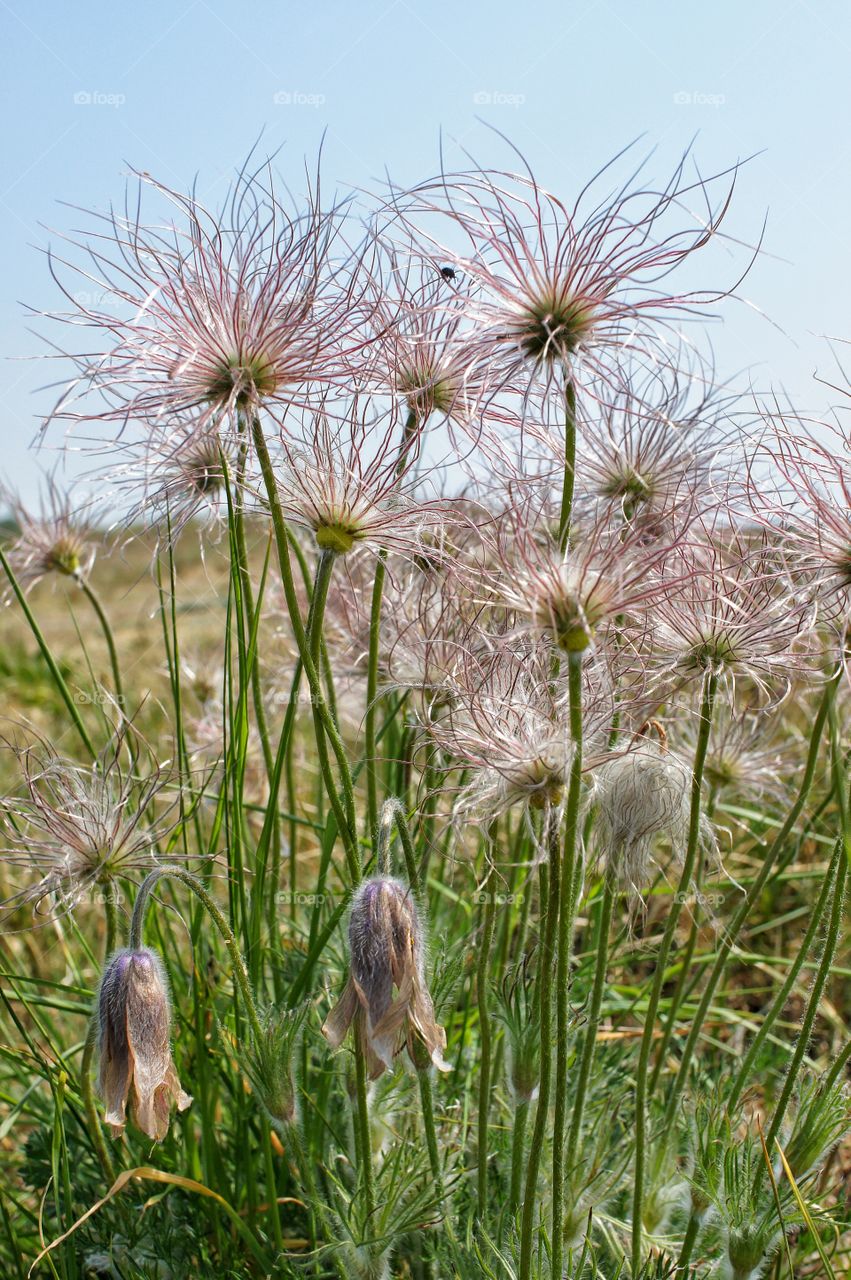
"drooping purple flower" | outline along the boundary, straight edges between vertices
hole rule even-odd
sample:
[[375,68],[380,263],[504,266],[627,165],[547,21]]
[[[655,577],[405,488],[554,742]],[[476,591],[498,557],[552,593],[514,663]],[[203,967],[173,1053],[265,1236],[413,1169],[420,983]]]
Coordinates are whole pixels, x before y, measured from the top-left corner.
[[107,964],[98,992],[99,1060],[98,1089],[106,1107],[106,1119],[115,1137],[123,1133],[128,1115],[142,1132],[155,1141],[160,1141],[167,1135],[173,1103],[180,1112],[190,1107],[192,1099],[181,1088],[171,1055],[171,1013],[167,979],[159,955],[146,948],[119,950]]
[[442,1058],[446,1043],[445,1030],[437,1024],[425,976],[425,949],[423,928],[410,890],[399,881],[382,875],[364,881],[353,900],[349,926],[350,973],[341,998],[328,1015],[322,1030],[333,1049],[339,1047],[352,1023],[363,1048],[371,1080],[391,1069],[400,1044],[407,1040],[409,1052],[416,1062],[418,1047],[423,1046],[433,1064],[441,1070],[449,1070]]

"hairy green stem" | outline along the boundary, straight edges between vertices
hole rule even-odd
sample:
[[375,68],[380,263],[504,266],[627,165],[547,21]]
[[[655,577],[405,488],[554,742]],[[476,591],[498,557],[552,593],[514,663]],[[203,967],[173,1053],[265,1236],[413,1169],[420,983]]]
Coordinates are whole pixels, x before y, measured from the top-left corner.
[[565,426],[563,483],[559,525],[559,547],[563,554],[566,550],[569,542],[575,482],[576,439],[577,433],[575,384],[570,380],[565,387]]
[[582,705],[582,654],[570,654],[568,661],[569,716],[572,753],[567,796],[564,844],[561,872],[556,983],[557,1047],[552,1165],[552,1280],[562,1280],[564,1198],[565,1194],[565,1137],[567,1121],[567,1081],[570,1044],[569,990],[573,927],[580,891],[581,859],[579,846],[583,740]]
[[324,694],[316,662],[311,653],[301,616],[293,577],[287,527],[280,501],[272,461],[259,418],[252,419],[252,438],[260,466],[272,520],[281,577],[290,620],[311,695],[315,722],[321,723],[336,759],[343,790],[343,803],[336,797],[336,788],[330,775],[324,778],[332,803],[344,810],[340,831],[352,871],[358,862],[353,784],[346,750]]
[[476,985],[476,994],[479,1024],[479,1063],[480,1067],[478,1101],[477,1132],[477,1210],[480,1220],[484,1222],[487,1205],[489,1116],[491,1078],[492,1029],[489,1006],[489,963],[495,923],[495,868],[489,863],[483,889],[484,905],[482,930],[479,945]]
[[386,553],[382,550],[376,563],[370,614],[365,723],[365,741],[367,800],[367,826],[369,839],[375,841],[377,837],[378,811],[376,724],[381,607],[386,573]]
[[774,1150],[801,1066],[809,1045],[821,998],[828,980],[839,941],[850,852],[848,806],[841,748],[841,736],[837,720],[835,701],[829,706],[832,776],[837,803],[840,811],[841,833],[837,843],[843,855],[838,864],[825,943],[785,1081],[765,1140],[768,1151]]
[[557,814],[549,813],[546,837],[549,850],[547,907],[540,957],[538,992],[538,1014],[540,1029],[541,1058],[540,1079],[535,1120],[528,1153],[520,1234],[519,1280],[531,1280],[536,1211],[539,1203],[538,1178],[547,1133],[552,1076],[552,993],[558,919],[561,860],[560,825]]
[[529,1100],[524,1098],[516,1100],[513,1123],[509,1204],[509,1211],[513,1215],[519,1206],[522,1192],[523,1160],[525,1149],[525,1141],[530,1105]]
[[604,878],[600,910],[594,979],[588,1012],[569,1132],[565,1167],[568,1179],[572,1178],[580,1138],[587,1091],[592,1071],[603,996],[605,988],[608,963],[610,931],[616,892],[612,877],[607,873]]
[[688,1277],[690,1260],[701,1227],[701,1218],[693,1211],[690,1215],[677,1263],[676,1276]]
[[99,1161],[108,1182],[113,1183],[116,1177],[116,1170],[104,1138],[102,1127],[95,1100],[92,1077],[92,1067],[98,1032],[98,1021],[96,1013],[90,1019],[80,1064],[80,1091],[88,1123],[90,1135]]
[[196,877],[182,868],[174,866],[163,866],[150,872],[140,887],[136,898],[130,927],[129,946],[133,951],[142,947],[145,917],[150,896],[157,883],[164,878],[175,879],[187,886],[200,901],[215,925],[229,952],[234,970],[234,975],[241,992],[253,1033],[259,1042],[263,1039],[263,1030],[248,975],[235,937],[226,918],[204,886]]
[[767,1150],[772,1151],[779,1134],[797,1079],[800,1068],[809,1046],[820,1002],[828,979],[838,943],[841,926],[845,886],[848,869],[846,858],[842,858],[839,863],[834,889],[826,939],[817,973],[812,987],[792,1058],[778,1102],[765,1140]]
[[[361,1026],[356,1024],[355,1031],[356,1102],[356,1129],[358,1140],[360,1167],[367,1217],[372,1220],[376,1207],[368,1095],[367,1073],[365,1052],[360,1032]],[[366,1015],[360,1009],[355,1017],[360,1024]]]
[[826,1091],[830,1090],[846,1067],[851,1056],[851,1040],[849,1040],[830,1068],[825,1078],[824,1085]]
[[446,1215],[442,1223],[453,1259],[456,1265],[456,1271],[460,1276],[462,1265],[456,1233],[446,1202],[446,1195],[438,1143],[434,1112],[431,1065],[417,1068],[421,1105],[421,1110],[431,1173],[438,1202]]
[[[315,698],[312,699],[316,745],[324,784],[343,842],[352,883],[357,885],[361,876],[361,864],[357,849],[355,830],[353,785],[349,774],[348,788],[352,789],[352,800],[342,803],[333,779],[326,743],[327,730],[326,721],[321,714]],[[325,608],[330,581],[336,557],[334,551],[322,550],[317,568],[312,597],[307,638],[308,654],[315,671],[318,665]]]
[[1,546],[0,549],[0,563],[6,575],[52,677],[74,725],[84,745],[91,756],[95,758],[97,754],[81,717],[77,706],[41,631],[24,593],[21,588]]
[[642,1221],[644,1180],[647,1152],[647,1093],[649,1060],[668,958],[682,910],[682,900],[691,887],[700,840],[700,822],[702,782],[717,684],[717,674],[708,671],[704,679],[698,734],[693,767],[689,824],[687,846],[679,886],[672,902],[659,950],[654,960],[654,976],[643,1029],[636,1076],[635,1113],[635,1158],[632,1212],[631,1271],[634,1280],[638,1279],[642,1264]]
[[107,647],[117,702],[122,712],[126,717],[126,706],[116,644],[110,623],[100,600],[88,581],[84,579],[81,584],[81,588],[97,617]]

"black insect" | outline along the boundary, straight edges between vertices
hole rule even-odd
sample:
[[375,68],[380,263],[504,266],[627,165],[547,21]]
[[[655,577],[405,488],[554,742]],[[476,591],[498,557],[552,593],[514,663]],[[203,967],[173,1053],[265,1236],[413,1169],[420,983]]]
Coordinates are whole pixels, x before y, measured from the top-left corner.
[[453,281],[456,279],[456,271],[451,267],[445,266],[440,269],[440,273],[444,280]]

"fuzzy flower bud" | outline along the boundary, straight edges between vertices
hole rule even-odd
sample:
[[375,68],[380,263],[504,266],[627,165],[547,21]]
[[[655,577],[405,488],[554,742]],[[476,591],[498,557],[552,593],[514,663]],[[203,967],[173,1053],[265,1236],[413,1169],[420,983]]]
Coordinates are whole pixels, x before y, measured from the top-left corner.
[[293,1010],[272,1010],[264,1021],[262,1037],[256,1038],[247,1053],[244,1064],[256,1094],[267,1112],[273,1127],[282,1135],[297,1119],[297,1097],[293,1069],[293,1059],[308,1006]]
[[442,1056],[446,1043],[445,1030],[436,1023],[433,1005],[425,981],[423,929],[410,890],[398,880],[379,875],[364,882],[354,898],[349,925],[350,973],[342,996],[325,1021],[323,1032],[333,1049],[339,1048],[353,1020],[366,1057],[370,1078],[375,1079],[391,1067],[402,1036],[406,1036],[409,1053],[416,1063],[417,1041],[423,1042],[432,1063],[442,1070],[448,1070]]
[[172,1100],[180,1111],[187,1109],[193,1100],[181,1088],[172,1059],[170,1044],[171,1016],[167,979],[159,955],[146,948],[120,950],[109,960],[101,981],[98,1000],[100,1066],[98,1088],[106,1107],[106,1120],[116,1137],[124,1131],[128,1104],[131,1117],[138,1128],[153,1140],[160,1141],[167,1135]]

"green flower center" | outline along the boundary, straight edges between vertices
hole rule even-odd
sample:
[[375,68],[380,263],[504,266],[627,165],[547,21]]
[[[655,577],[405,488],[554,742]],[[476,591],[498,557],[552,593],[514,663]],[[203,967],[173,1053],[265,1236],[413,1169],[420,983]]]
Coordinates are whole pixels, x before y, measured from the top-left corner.
[[566,591],[560,597],[547,601],[539,619],[542,626],[550,631],[558,647],[568,654],[581,653],[592,643],[596,628],[606,615],[605,602],[593,588],[582,601],[573,591]]
[[573,355],[592,330],[596,316],[594,306],[582,299],[551,295],[528,307],[520,323],[519,337],[521,349],[526,356],[537,362],[555,363]]
[[532,792],[529,798],[529,806],[535,810],[544,810],[548,805],[556,806],[560,803],[563,795],[563,786],[560,780],[551,779],[543,786]]
[[602,487],[601,491],[603,496],[614,499],[621,499],[625,505],[634,506],[649,499],[652,495],[652,485],[638,471],[630,467],[625,467],[622,471],[609,477]]
[[69,543],[59,541],[51,548],[47,558],[50,568],[66,576],[78,576],[81,571],[81,562],[77,547]]
[[189,477],[193,487],[199,493],[203,495],[213,494],[224,487],[224,472],[220,461],[199,460],[189,467]]
[[357,528],[339,523],[319,525],[315,531],[316,542],[321,549],[344,555],[349,552],[357,539]]
[[733,645],[728,637],[722,633],[716,636],[708,637],[693,646],[686,655],[685,661],[686,665],[697,668],[701,670],[716,669],[726,666],[731,666],[735,661],[735,651]]
[[254,403],[274,393],[278,383],[273,361],[263,352],[255,353],[232,354],[222,363],[212,378],[208,393],[211,400],[230,400],[236,391],[236,404],[241,407]]
[[399,377],[399,388],[403,392],[408,406],[421,420],[425,420],[433,412],[449,413],[456,399],[456,389],[451,379],[437,369],[425,368],[420,370],[412,369],[404,370]]

